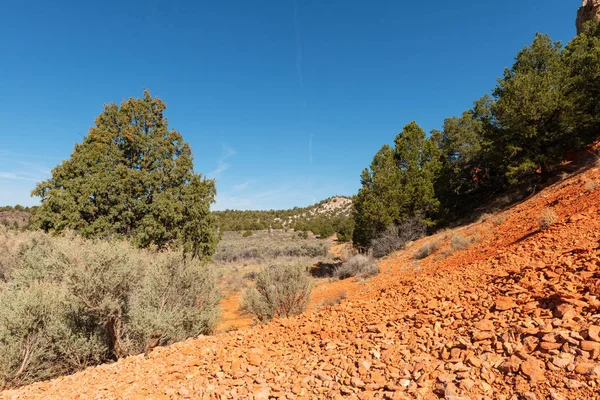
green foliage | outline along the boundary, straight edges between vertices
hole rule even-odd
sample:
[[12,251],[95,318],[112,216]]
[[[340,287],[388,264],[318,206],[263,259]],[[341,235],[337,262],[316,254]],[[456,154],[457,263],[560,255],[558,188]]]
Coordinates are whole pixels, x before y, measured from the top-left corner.
[[487,95],[476,101],[472,109],[444,121],[443,129],[432,131],[429,139],[415,123],[407,125],[391,147],[386,145],[376,154],[369,169],[364,170],[361,177],[362,186],[356,198],[354,213],[355,227],[353,237],[355,244],[363,251],[377,243],[377,254],[386,254],[398,247],[394,229],[388,230],[391,225],[400,223],[410,216],[421,216],[429,226],[446,224],[470,213],[474,208],[512,186],[536,184],[547,179],[570,152],[578,151],[599,138],[600,125],[600,23],[593,21],[584,25],[583,31],[564,48],[546,35],[537,34],[532,43],[519,51],[511,68],[505,70],[491,96]]
[[93,365],[142,352],[149,337],[161,336],[161,343],[171,343],[212,331],[218,312],[218,295],[215,274],[198,261],[183,258],[181,253],[160,253],[149,255],[122,241],[87,241],[75,236],[54,238],[39,232],[27,233],[0,231],[0,247],[5,253],[0,258],[3,274],[0,284],[0,387],[11,387],[72,372]]
[[142,99],[128,99],[119,106],[113,103],[106,106],[81,144],[77,144],[70,158],[53,169],[51,178],[38,184],[32,194],[41,197],[42,204],[36,215],[37,224],[45,230],[60,232],[70,228],[88,238],[127,237],[141,247],[155,246],[160,249],[179,245],[185,253],[197,257],[210,257],[215,250],[216,240],[214,217],[208,211],[216,193],[215,183],[194,172],[191,150],[178,131],[168,129],[167,119],[163,115],[167,105],[146,90]]
[[505,70],[503,78],[499,79],[494,95],[497,100],[493,107],[493,111],[501,131],[503,145],[501,150],[506,154],[507,176],[509,183],[518,183],[526,176],[541,168],[542,175],[546,175],[554,166],[558,164],[568,148],[573,148],[573,138],[569,129],[565,129],[563,122],[565,112],[568,108],[567,87],[567,72],[561,56],[561,43],[555,43],[546,35],[537,34],[532,44],[519,52],[511,69]]
[[288,210],[267,210],[261,211],[249,210],[245,211],[229,210],[214,212],[221,231],[239,231],[273,229],[278,230],[292,228],[296,231],[311,231],[314,235],[324,238],[337,234],[344,240],[348,240],[348,236],[352,236],[353,220],[350,214],[350,201],[348,207],[326,207],[338,203],[339,198],[348,199],[342,196],[337,196],[322,201],[317,204],[304,208],[296,208]]
[[246,232],[245,230],[242,234],[243,237],[247,237],[252,236],[253,232],[254,231],[248,230]]
[[268,267],[256,275],[255,282],[255,287],[248,288],[243,298],[243,309],[252,314],[261,322],[265,322],[277,317],[286,317],[301,313],[306,310],[313,285],[306,268],[299,264],[294,265],[276,265]]
[[562,55],[567,70],[566,89],[570,107],[566,116],[566,124],[581,143],[590,143],[596,139],[600,130],[600,81],[600,24],[596,21],[589,21],[583,25],[582,33],[573,39],[565,48]]
[[411,122],[396,136],[394,149],[385,144],[375,156],[370,168],[363,171],[361,179],[362,186],[355,200],[355,226],[353,238],[355,245],[363,249],[368,248],[371,244],[372,240],[384,232],[390,226],[401,223],[412,217],[418,216],[431,223],[431,218],[438,210],[440,203],[435,196],[434,184],[441,166],[439,159],[439,151],[434,140],[426,138],[425,133],[415,122]]

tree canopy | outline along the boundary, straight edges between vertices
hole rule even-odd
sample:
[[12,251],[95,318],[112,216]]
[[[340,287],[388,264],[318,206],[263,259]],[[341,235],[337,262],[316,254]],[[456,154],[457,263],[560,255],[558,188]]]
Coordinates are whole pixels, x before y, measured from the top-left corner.
[[215,183],[194,172],[191,148],[178,131],[169,129],[167,120],[163,114],[167,106],[161,99],[154,97],[146,90],[142,98],[125,100],[120,106],[114,103],[105,106],[81,144],[77,144],[70,158],[53,169],[51,178],[38,184],[32,194],[41,197],[41,206],[36,216],[36,223],[46,231],[74,230],[86,237],[127,237],[140,247],[155,246],[160,249],[176,245],[194,257],[210,257],[214,252],[217,241],[214,218],[210,211],[216,192]]
[[537,34],[532,43],[518,52],[511,68],[507,68],[490,95],[485,95],[460,116],[446,119],[441,130],[433,130],[429,136],[413,121],[395,139],[393,148],[386,144],[375,155],[369,168],[361,173],[361,187],[356,198],[354,241],[362,249],[368,248],[374,239],[400,226],[409,218],[419,217],[430,227],[446,224],[471,212],[478,205],[495,195],[512,187],[535,185],[546,180],[569,153],[579,150],[596,140],[600,135],[600,25],[596,20],[585,23],[581,33],[565,47],[544,34]]

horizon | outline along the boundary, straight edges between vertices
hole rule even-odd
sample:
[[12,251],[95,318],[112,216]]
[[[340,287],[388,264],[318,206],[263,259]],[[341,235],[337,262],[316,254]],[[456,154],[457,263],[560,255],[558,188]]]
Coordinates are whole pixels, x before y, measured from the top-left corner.
[[382,1],[368,7],[339,2],[324,4],[306,2],[261,2],[262,6],[183,3],[166,6],[156,1],[119,3],[107,2],[103,6],[66,2],[31,5],[11,4],[4,7],[3,37],[11,37],[0,45],[6,57],[1,84],[5,94],[0,102],[0,205],[38,205],[40,200],[28,196],[36,183],[50,176],[50,170],[70,155],[76,143],[80,143],[105,103],[119,103],[130,97],[141,97],[145,88],[166,102],[170,128],[180,131],[193,150],[196,171],[216,180],[218,193],[213,210],[277,210],[306,207],[334,195],[353,196],[360,186],[360,174],[383,143],[390,143],[403,126],[414,120],[428,132],[442,126],[443,120],[470,108],[473,101],[491,91],[504,68],[510,66],[518,50],[529,44],[538,31],[566,44],[575,34],[575,16],[579,3],[554,0],[539,5],[510,2],[489,4],[470,2],[431,4],[404,4]]

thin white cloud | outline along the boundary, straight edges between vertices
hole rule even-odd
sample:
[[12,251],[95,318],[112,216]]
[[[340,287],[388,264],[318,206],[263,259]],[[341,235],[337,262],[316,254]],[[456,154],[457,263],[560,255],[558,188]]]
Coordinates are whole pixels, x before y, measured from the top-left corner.
[[217,160],[217,168],[211,172],[206,175],[213,179],[218,177],[231,166],[227,161],[230,158],[236,155],[237,153],[234,149],[224,144],[222,145],[224,154]]
[[218,211],[219,210],[233,209],[238,210],[245,210],[254,208],[251,200],[246,198],[242,198],[233,196],[224,196],[218,195],[216,198],[216,203],[213,209]]
[[246,190],[251,185],[257,182],[255,181],[257,180],[251,179],[240,184],[234,185],[232,188],[233,190],[238,192]]
[[29,181],[33,182],[37,182],[38,180],[33,178],[14,173],[10,172],[0,172],[0,179],[15,180]]
[[4,151],[0,150],[0,156],[7,157],[30,158],[46,159],[51,160],[55,160],[59,161],[63,159],[56,157],[33,154],[16,153]]

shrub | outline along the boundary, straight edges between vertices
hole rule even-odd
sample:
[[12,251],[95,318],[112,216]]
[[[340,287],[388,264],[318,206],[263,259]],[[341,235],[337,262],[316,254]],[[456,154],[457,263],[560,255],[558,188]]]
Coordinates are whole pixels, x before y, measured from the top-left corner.
[[144,276],[140,283],[140,287],[131,295],[129,318],[130,318],[128,351],[135,354],[143,352],[145,343],[153,336],[161,338],[162,343],[171,343],[180,341],[203,334],[212,333],[219,315],[218,303],[220,299],[220,295],[217,289],[217,275],[205,265],[195,262],[185,261],[180,257],[174,254],[169,254],[151,261],[144,269]]
[[272,261],[280,258],[303,257],[323,257],[327,255],[328,249],[326,243],[313,237],[300,241],[296,239],[296,234],[292,233],[279,232],[255,231],[252,236],[243,238],[239,233],[233,232],[224,232],[214,257],[214,261],[221,264],[226,263],[238,262],[246,260],[259,263],[266,262],[267,264],[276,263]]
[[410,241],[416,240],[424,235],[426,231],[426,226],[422,219],[418,217],[413,217],[399,225],[392,225],[382,234],[372,241],[373,256],[376,258],[380,258],[392,253],[393,252],[404,248],[406,244]]
[[547,229],[556,221],[558,217],[553,208],[545,208],[541,213],[539,219],[539,230],[542,231]]
[[465,250],[470,247],[470,244],[468,240],[462,236],[458,235],[456,235],[451,238],[451,246],[452,250],[456,251]]
[[76,303],[61,286],[43,282],[33,282],[25,287],[12,286],[0,293],[0,389],[22,385],[72,372],[107,359],[106,347],[102,337],[94,330],[92,325],[80,316],[81,311]]
[[498,226],[503,224],[506,220],[506,215],[502,214],[500,215],[498,215],[492,222],[494,226]]
[[328,306],[333,306],[341,303],[341,301],[347,298],[347,293],[344,289],[340,289],[335,295],[323,301],[323,305]]
[[261,322],[265,322],[277,317],[286,317],[301,313],[306,310],[313,285],[306,268],[299,264],[294,265],[274,265],[266,268],[255,276],[255,286],[247,289],[244,296],[242,310],[252,314]]
[[247,230],[243,232],[242,236],[244,237],[248,237],[253,235],[253,231],[249,230]]
[[593,180],[589,180],[589,179],[584,182],[584,189],[586,193],[589,193],[595,190],[596,190],[599,185],[599,183]]
[[353,277],[367,278],[379,274],[379,268],[372,258],[364,255],[359,254],[352,257],[335,270],[334,276],[341,280]]
[[[170,343],[205,333],[210,333],[216,321],[219,297],[216,288],[216,277],[199,260],[184,260],[181,253],[169,253],[151,254],[134,248],[125,242],[88,241],[75,237],[52,238],[45,233],[19,233],[21,240],[14,256],[0,258],[6,264],[4,289],[0,287],[0,385],[10,387],[73,372],[88,366],[143,352],[147,338],[159,335],[163,343]],[[0,240],[12,238],[0,235]]]
[[438,250],[440,246],[440,242],[438,240],[434,240],[425,244],[414,253],[414,258],[418,260],[425,258],[434,253]]

